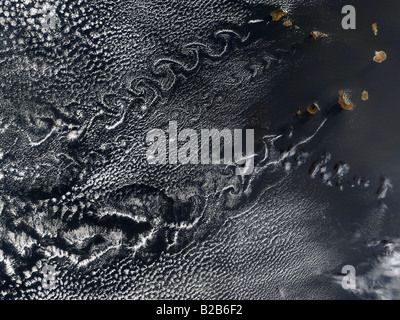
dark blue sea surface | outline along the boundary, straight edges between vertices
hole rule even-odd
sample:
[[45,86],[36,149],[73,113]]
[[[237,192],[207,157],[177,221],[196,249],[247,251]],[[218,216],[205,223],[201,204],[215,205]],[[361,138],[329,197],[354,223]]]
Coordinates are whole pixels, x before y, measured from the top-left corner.
[[[400,183],[400,111],[398,100],[400,44],[398,40],[400,2],[391,0],[375,1],[317,1],[221,0],[209,1],[149,0],[2,2],[0,16],[0,299],[399,299],[400,232],[398,187]],[[234,165],[150,165],[146,160],[146,133],[155,128],[167,130],[170,121],[177,121],[179,129],[255,129],[255,171],[249,176],[236,175]],[[356,30],[342,29],[342,7],[350,4],[356,8]],[[356,288],[343,289],[343,266],[355,266]],[[43,28],[43,6],[54,8],[56,20],[50,29]],[[341,89],[355,106],[345,111],[338,102]],[[288,15],[273,22],[270,13],[281,7]],[[373,62],[375,51],[386,51],[387,59],[381,63]],[[45,265],[54,267],[55,274],[43,273]],[[313,115],[306,110],[312,103],[319,109]],[[367,90],[369,99],[362,101],[362,92]],[[377,22],[378,34],[373,33],[372,24]],[[318,31],[324,35],[316,38],[310,33]],[[293,25],[282,25],[288,19]]]

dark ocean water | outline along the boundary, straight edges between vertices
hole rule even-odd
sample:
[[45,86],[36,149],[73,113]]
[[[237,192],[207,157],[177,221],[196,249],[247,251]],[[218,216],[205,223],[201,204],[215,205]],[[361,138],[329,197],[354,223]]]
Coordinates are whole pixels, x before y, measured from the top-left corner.
[[[60,25],[49,34],[39,28],[27,29],[25,25],[12,23],[13,18],[0,20],[3,39],[0,50],[1,177],[0,196],[0,297],[7,299],[90,299],[394,299],[398,299],[399,226],[400,136],[398,97],[400,45],[398,41],[400,3],[396,1],[290,1],[284,2],[255,1],[84,1],[81,5],[65,0],[65,7],[55,6]],[[245,178],[233,175],[231,169],[220,166],[149,166],[143,159],[145,133],[154,128],[165,128],[169,121],[178,121],[180,128],[254,128],[256,133],[256,172]],[[357,14],[357,30],[343,30],[341,8],[347,4],[354,4]],[[344,265],[353,265],[357,273],[357,289],[343,290],[341,270]],[[49,290],[42,288],[42,266],[53,265],[57,271],[55,287]],[[270,20],[269,14],[281,5],[294,25],[288,28]],[[345,112],[338,104],[339,90],[345,90],[355,105],[353,110]],[[373,61],[375,50],[387,52],[387,60],[380,64]],[[30,7],[18,9],[11,6],[2,9],[20,14],[31,11]],[[314,102],[320,109],[311,116],[306,109]],[[314,39],[310,31],[326,32],[327,37]],[[378,24],[378,36],[373,35],[371,24]],[[368,90],[369,100],[361,101],[361,93]]]

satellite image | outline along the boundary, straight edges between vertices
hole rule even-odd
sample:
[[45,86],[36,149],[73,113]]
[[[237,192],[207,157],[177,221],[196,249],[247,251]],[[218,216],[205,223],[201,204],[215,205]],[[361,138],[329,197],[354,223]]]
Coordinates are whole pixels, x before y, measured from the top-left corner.
[[[395,300],[400,299],[400,111],[399,103],[400,67],[400,1],[390,0],[0,0],[0,300]],[[161,304],[157,314],[173,312]]]

